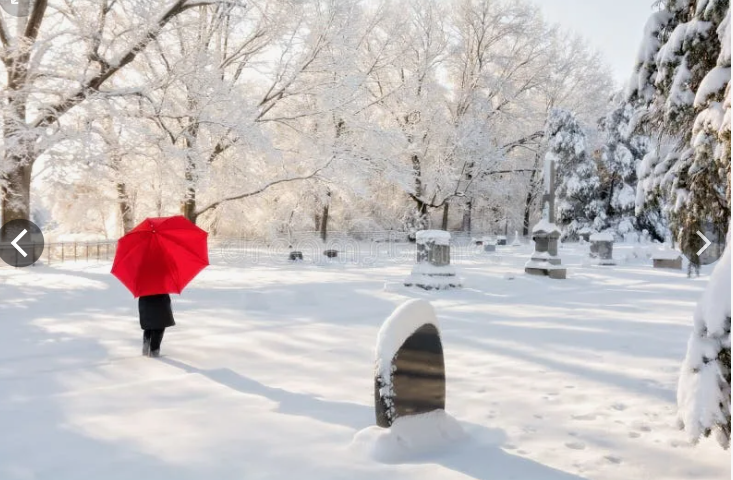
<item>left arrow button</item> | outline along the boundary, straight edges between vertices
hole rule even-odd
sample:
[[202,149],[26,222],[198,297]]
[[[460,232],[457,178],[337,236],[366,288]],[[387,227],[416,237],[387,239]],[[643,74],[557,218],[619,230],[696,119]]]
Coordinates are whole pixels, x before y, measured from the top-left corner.
[[43,234],[40,228],[32,222],[27,220],[13,220],[3,225],[0,229],[0,258],[6,263],[14,267],[24,267],[32,265],[38,261],[43,253],[45,246],[45,242]]
[[23,257],[27,257],[27,253],[19,246],[17,242],[28,232],[25,228],[11,243],[11,244]]

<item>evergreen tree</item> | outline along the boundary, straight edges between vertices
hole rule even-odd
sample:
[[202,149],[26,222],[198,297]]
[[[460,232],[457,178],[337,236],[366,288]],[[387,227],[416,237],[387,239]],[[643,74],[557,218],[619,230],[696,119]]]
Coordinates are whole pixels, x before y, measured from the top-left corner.
[[[627,100],[646,111],[639,128],[654,135],[657,141],[655,151],[647,155],[639,166],[640,181],[639,210],[643,210],[644,203],[653,205],[662,201],[670,206],[668,213],[683,250],[694,251],[693,243],[697,242],[695,232],[711,222],[721,232],[727,231],[730,217],[730,135],[729,104],[726,100],[730,78],[730,0],[659,0],[660,11],[654,13],[647,24],[644,38],[627,94]],[[692,254],[691,261],[696,264],[699,260]]]
[[729,240],[724,253],[712,274],[706,290],[698,304],[694,314],[694,328],[688,343],[687,353],[681,369],[677,392],[678,414],[679,423],[693,443],[697,443],[701,437],[714,436],[725,449],[730,446],[731,424],[731,246]]
[[603,228],[609,228],[621,235],[637,231],[647,230],[654,239],[664,240],[666,228],[661,212],[651,204],[637,214],[636,209],[637,186],[638,182],[637,167],[651,149],[651,138],[642,134],[635,128],[638,120],[638,112],[632,105],[624,100],[620,94],[611,99],[610,112],[598,122],[604,138],[604,143],[601,150],[601,197],[604,203],[605,221]]
[[545,131],[548,144],[545,160],[546,164],[552,161],[556,163],[556,198],[557,224],[561,227],[564,239],[577,239],[579,232],[586,228],[597,230],[605,224],[605,214],[602,202],[598,195],[600,183],[597,165],[588,152],[586,135],[581,125],[573,113],[560,109],[553,109],[549,115]]

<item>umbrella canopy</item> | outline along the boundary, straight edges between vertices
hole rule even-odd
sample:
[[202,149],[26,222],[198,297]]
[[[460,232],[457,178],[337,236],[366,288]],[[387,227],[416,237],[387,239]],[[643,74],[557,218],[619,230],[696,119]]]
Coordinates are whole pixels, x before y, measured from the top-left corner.
[[207,242],[207,233],[182,216],[151,218],[145,220],[119,240],[111,273],[121,281],[132,293],[136,297],[158,294],[173,293],[179,294],[193,278],[209,264]]

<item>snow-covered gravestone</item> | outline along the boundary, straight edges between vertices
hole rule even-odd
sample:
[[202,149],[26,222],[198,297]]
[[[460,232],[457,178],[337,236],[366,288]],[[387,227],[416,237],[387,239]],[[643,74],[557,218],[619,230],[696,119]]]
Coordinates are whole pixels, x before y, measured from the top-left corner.
[[615,265],[613,258],[613,249],[614,237],[612,233],[608,232],[604,232],[600,233],[593,233],[589,238],[591,245],[591,254],[595,253],[599,260],[599,265]]
[[729,236],[726,248],[719,262],[712,273],[707,287],[695,310],[693,332],[688,342],[686,357],[682,365],[677,392],[678,414],[679,423],[693,443],[697,443],[702,436],[713,435],[726,450],[730,446],[731,424],[731,252]]
[[659,268],[681,270],[682,268],[682,258],[681,253],[665,245],[662,249],[657,251],[652,254],[653,268]]
[[555,162],[548,156],[545,162],[545,192],[543,196],[543,206],[542,219],[533,227],[532,236],[535,243],[535,250],[530,259],[525,265],[525,273],[536,275],[543,275],[555,279],[566,279],[567,270],[561,266],[561,260],[558,254],[558,241],[561,233],[555,222]]
[[450,232],[438,230],[423,230],[416,233],[417,254],[416,263],[411,273],[404,282],[404,286],[417,286],[427,290],[436,289],[444,289],[460,287],[461,283],[454,268],[450,264]]
[[419,299],[413,299],[398,307],[384,323],[379,331],[376,352],[376,364],[374,393],[377,426],[388,428],[400,417],[422,414],[445,409],[445,399],[446,389],[443,351],[439,328],[434,309],[429,302]]

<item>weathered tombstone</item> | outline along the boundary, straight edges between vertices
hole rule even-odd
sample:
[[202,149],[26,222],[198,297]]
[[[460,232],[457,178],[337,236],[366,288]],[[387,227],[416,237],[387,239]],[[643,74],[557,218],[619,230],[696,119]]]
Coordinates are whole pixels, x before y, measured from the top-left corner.
[[601,233],[595,233],[590,235],[589,239],[591,243],[590,251],[592,257],[596,257],[599,259],[598,264],[601,265],[615,265],[613,257],[613,252],[614,236],[609,232],[605,232]]
[[567,270],[561,266],[561,260],[558,254],[558,243],[560,235],[560,231],[555,223],[555,161],[547,161],[545,165],[544,179],[545,191],[543,198],[543,211],[542,218],[533,228],[532,233],[535,244],[535,250],[530,259],[525,265],[525,273],[533,275],[543,275],[555,279],[566,279]]
[[303,255],[301,251],[290,251],[289,254],[289,260],[292,261],[302,261],[303,259]]
[[338,251],[333,249],[329,249],[327,250],[326,250],[322,253],[328,258],[336,258],[338,255]]
[[387,428],[391,426],[397,418],[445,409],[446,384],[444,359],[439,327],[433,307],[429,302],[419,299],[413,299],[398,307],[382,326],[378,334],[374,389],[376,421],[378,426]]
[[423,230],[416,233],[416,240],[417,248],[416,263],[410,275],[404,282],[404,286],[417,286],[426,290],[455,288],[461,286],[461,282],[454,269],[450,264],[450,232],[438,230]]
[[491,253],[496,252],[496,245],[492,243],[488,243],[484,245],[484,252]]

